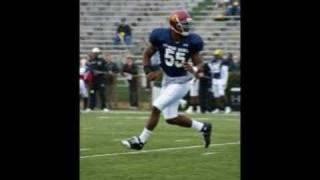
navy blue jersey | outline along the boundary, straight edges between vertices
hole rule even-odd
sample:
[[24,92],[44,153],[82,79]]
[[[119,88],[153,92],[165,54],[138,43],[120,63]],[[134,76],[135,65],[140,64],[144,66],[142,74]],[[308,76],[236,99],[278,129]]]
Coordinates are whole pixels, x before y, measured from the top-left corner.
[[186,76],[187,72],[183,67],[184,63],[189,61],[190,57],[194,54],[202,50],[204,45],[203,41],[199,35],[192,33],[185,37],[180,41],[176,42],[172,39],[170,29],[168,28],[158,28],[153,30],[150,36],[149,40],[152,45],[158,49],[160,56],[160,65],[163,70],[168,76],[173,77]]

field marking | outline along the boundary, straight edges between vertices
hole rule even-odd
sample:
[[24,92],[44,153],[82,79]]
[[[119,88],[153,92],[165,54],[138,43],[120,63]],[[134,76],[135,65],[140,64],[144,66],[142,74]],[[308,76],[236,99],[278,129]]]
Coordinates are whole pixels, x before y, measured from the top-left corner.
[[91,149],[89,148],[80,148],[80,151],[89,151]]
[[191,140],[188,139],[177,139],[179,140],[175,140],[175,142],[187,142]]
[[201,154],[203,155],[207,155],[216,154],[216,152],[208,152],[206,153]]
[[[212,120],[227,121],[239,121],[239,119],[214,119],[214,117],[211,118],[207,117],[192,117],[192,119],[199,120],[203,121],[202,120],[208,121],[206,120]],[[146,120],[149,118],[147,117],[122,117],[119,119],[126,120]],[[97,119],[114,119],[114,117],[106,116],[98,116]]]
[[[125,120],[130,119],[134,119],[132,120],[137,119],[146,119],[147,121],[148,117],[122,117],[119,119],[127,119]],[[104,116],[99,116],[96,118],[101,119],[113,119],[116,117]]]
[[214,116],[213,118],[203,117],[194,117],[191,119],[200,120],[205,120],[205,121],[209,120],[213,120],[226,121],[239,121],[239,119],[214,119]]
[[[154,152],[159,152],[175,150],[188,149],[200,148],[201,146],[203,149],[203,145],[197,145],[195,146],[186,146],[170,148],[150,149],[152,150],[133,151],[131,152],[118,153],[100,154],[90,155],[84,156],[80,156],[80,159],[91,158],[95,157],[112,156],[124,155],[133,154],[138,154]],[[238,142],[233,142],[218,144],[212,144],[209,148],[214,146],[218,146],[231,145],[240,144],[239,140]]]
[[[94,111],[87,112],[87,114],[89,113],[93,113],[110,114],[150,114],[150,111],[142,111],[138,110],[136,111],[120,110],[112,110],[109,112],[105,112],[98,110],[92,110]],[[210,115],[208,114],[215,116],[239,116],[240,114],[240,112],[233,112],[229,114],[219,113],[221,114],[213,114],[207,113],[202,115]],[[196,115],[199,113],[190,113],[192,114],[188,114],[191,115]],[[187,113],[181,112],[178,113],[182,114],[186,114]]]

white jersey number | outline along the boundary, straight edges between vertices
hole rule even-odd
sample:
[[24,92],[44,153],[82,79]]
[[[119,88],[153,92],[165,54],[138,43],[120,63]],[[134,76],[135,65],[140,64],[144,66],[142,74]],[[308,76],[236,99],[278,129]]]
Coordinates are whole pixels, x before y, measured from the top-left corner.
[[186,60],[185,55],[187,54],[184,52],[176,52],[173,50],[169,48],[166,48],[165,51],[165,61],[166,65],[170,67],[174,65],[178,68],[181,68]]

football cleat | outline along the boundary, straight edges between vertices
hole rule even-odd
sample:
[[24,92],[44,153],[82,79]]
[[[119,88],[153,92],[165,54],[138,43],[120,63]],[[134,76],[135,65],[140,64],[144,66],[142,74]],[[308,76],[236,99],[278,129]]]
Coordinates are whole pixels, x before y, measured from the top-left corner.
[[203,128],[202,126],[201,132],[202,132],[205,144],[205,148],[208,148],[211,143],[211,139],[212,125],[209,123],[204,123]]
[[122,140],[121,143],[125,146],[131,149],[137,150],[141,150],[144,146],[144,143],[142,143],[139,137],[135,136],[127,140]]

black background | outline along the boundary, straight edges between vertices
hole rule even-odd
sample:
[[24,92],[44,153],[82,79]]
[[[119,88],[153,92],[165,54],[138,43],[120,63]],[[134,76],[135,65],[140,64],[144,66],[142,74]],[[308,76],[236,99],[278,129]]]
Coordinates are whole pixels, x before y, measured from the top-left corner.
[[[79,26],[79,1],[75,0],[71,1],[35,1],[21,2],[15,1],[10,4],[3,4],[2,39],[2,89],[2,105],[3,109],[1,119],[2,158],[3,176],[7,175],[11,179],[16,179],[16,175],[23,179],[43,179],[68,180],[79,179],[79,119],[78,90]],[[313,4],[286,2],[252,1],[242,0],[241,65],[242,110],[241,115],[241,176],[243,180],[284,179],[311,179],[311,175],[316,174],[314,162],[318,162],[312,152],[317,152],[314,146],[319,143],[317,126],[311,124],[319,119],[310,116],[317,115],[317,111],[310,102],[316,102],[317,97],[312,95],[318,92],[315,86],[317,77],[316,63],[318,59],[309,55],[317,55],[317,45],[310,45],[309,40],[318,42],[312,32],[319,34],[315,26],[317,21],[312,19],[312,13],[317,11],[311,10]],[[306,14],[301,9],[308,9]]]

